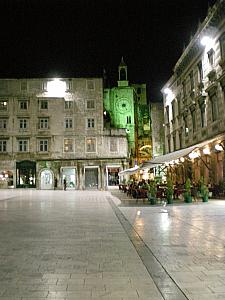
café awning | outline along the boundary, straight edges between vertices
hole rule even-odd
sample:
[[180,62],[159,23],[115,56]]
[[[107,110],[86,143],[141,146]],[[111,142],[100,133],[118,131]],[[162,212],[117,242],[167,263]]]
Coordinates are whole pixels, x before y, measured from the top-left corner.
[[120,174],[118,174],[119,176],[122,175],[129,174],[130,175],[134,174],[139,171],[140,167],[138,166],[134,166],[134,167],[127,169],[124,170],[118,173]]
[[154,158],[154,159],[147,161],[144,162],[140,167],[140,169],[144,169],[148,168],[150,169],[170,162],[186,156],[192,152],[193,151],[203,147],[209,144],[218,140],[224,139],[224,134],[222,135],[220,135],[213,138],[197,144],[191,146],[180,150],[176,151],[160,156]]

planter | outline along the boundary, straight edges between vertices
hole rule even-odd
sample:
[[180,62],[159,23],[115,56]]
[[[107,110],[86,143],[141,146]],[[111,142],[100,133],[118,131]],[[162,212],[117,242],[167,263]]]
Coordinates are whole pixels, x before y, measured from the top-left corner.
[[168,196],[167,197],[167,204],[172,204],[173,203],[173,199],[172,195]]
[[208,202],[208,195],[206,195],[202,197],[202,202]]
[[185,202],[188,203],[192,203],[192,196],[190,195],[185,195],[184,198]]
[[155,205],[156,203],[156,197],[152,197],[151,195],[148,195],[148,201],[149,201],[151,205]]

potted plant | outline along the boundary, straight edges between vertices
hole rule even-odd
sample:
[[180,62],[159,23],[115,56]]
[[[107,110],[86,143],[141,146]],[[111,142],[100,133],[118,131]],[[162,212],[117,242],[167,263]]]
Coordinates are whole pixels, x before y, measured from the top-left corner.
[[200,194],[203,202],[208,202],[209,192],[207,185],[204,183],[204,179],[202,178],[201,177],[199,186],[200,190]]
[[153,205],[156,204],[156,199],[157,187],[155,181],[150,181],[150,183],[148,185],[148,198],[149,202]]
[[172,204],[173,202],[173,198],[174,190],[172,180],[169,178],[168,177],[167,183],[167,187],[166,192],[167,202],[168,204]]
[[184,199],[186,203],[190,203],[192,202],[191,191],[191,182],[190,178],[187,178],[186,183],[185,181],[185,186]]

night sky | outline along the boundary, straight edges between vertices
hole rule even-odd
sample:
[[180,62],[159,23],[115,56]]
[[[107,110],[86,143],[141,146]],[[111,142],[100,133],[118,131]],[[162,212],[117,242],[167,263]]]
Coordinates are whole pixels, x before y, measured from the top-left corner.
[[128,67],[128,78],[131,83],[147,83],[148,93],[150,101],[161,101],[161,95],[160,90],[172,74],[172,70],[176,62],[182,53],[183,47],[188,44],[191,34],[195,34],[199,22],[203,21],[207,14],[208,6],[214,4],[216,0],[140,0],[136,1],[122,0],[53,0],[0,0],[0,34],[1,38],[0,55],[0,78],[64,77],[102,77],[103,67],[106,71],[111,85],[116,85],[118,65],[122,56]]

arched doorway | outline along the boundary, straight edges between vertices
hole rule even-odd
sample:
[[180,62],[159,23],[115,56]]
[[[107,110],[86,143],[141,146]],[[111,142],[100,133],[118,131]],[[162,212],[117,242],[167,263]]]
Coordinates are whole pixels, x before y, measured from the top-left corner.
[[51,171],[47,169],[43,170],[42,170],[40,175],[41,183],[40,188],[44,190],[53,189],[53,175],[52,171]]

